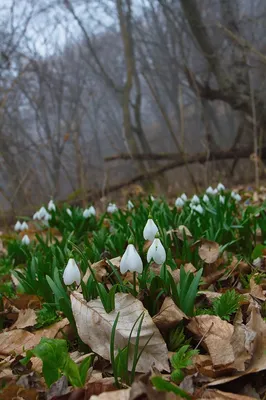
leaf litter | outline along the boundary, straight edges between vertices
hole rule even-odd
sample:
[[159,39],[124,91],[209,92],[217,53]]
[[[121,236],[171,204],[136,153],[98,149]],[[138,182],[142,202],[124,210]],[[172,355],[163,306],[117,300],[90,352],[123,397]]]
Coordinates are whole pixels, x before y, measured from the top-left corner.
[[[245,255],[234,249],[234,243],[226,248],[227,243],[203,237],[189,225],[183,224],[179,224],[166,230],[171,244],[171,251],[177,249],[175,259],[176,267],[168,257],[165,269],[151,263],[149,280],[155,279],[152,285],[142,289],[143,284],[140,280],[135,288],[140,292],[137,298],[134,294],[134,276],[131,272],[126,276],[121,275],[119,268],[122,250],[102,259],[89,260],[89,268],[79,263],[83,273],[83,284],[70,292],[69,301],[75,323],[74,328],[67,316],[67,311],[59,301],[54,312],[59,320],[51,325],[36,329],[39,311],[43,305],[43,296],[27,289],[13,296],[3,296],[1,308],[2,331],[0,335],[0,378],[3,383],[0,399],[34,399],[41,398],[59,400],[112,399],[131,400],[139,398],[165,400],[186,398],[197,399],[240,399],[265,398],[266,388],[262,382],[266,370],[265,273],[263,261],[266,251],[264,244],[264,232],[260,225],[260,243],[253,243],[253,254],[259,253],[258,258],[252,260],[251,253]],[[34,349],[43,337],[67,339],[71,357],[79,368],[88,355],[93,355],[92,364],[86,375],[83,387],[75,389],[64,375],[48,389],[43,377],[43,365],[40,359],[33,357],[27,366],[21,366],[20,361],[28,351]],[[128,347],[128,364],[123,367],[132,371],[136,346],[141,354],[136,365],[136,376],[129,386],[121,380],[119,391],[116,386],[114,365],[110,348],[114,324],[116,324],[115,337],[113,348],[115,358]],[[194,315],[186,315],[180,307],[181,286],[180,265],[184,265],[185,276],[192,281],[200,267],[204,267],[194,307]],[[122,287],[114,295],[114,310],[107,312],[100,296],[98,286],[94,287],[95,297],[87,300],[83,285],[89,285],[94,279],[110,291],[115,282]],[[180,368],[174,376],[170,360],[185,344],[199,351],[186,366],[180,357]],[[237,303],[225,311],[222,295],[233,289],[238,296],[232,299]],[[55,242],[64,240],[64,232],[55,226],[50,248]],[[1,240],[0,252],[3,259],[9,256],[5,241]],[[45,238],[44,231],[38,240],[38,231],[31,228],[30,236],[36,242]],[[117,229],[114,215],[114,226],[111,218],[104,222],[105,229]],[[143,313],[143,320],[140,333],[135,323]],[[155,297],[152,305],[146,301],[152,292]],[[160,385],[153,384],[153,377],[161,378]],[[130,293],[123,293],[123,284],[128,285]],[[143,248],[145,253],[152,242],[145,242]],[[175,350],[169,351],[170,336]],[[232,243],[240,241],[242,236],[236,235]],[[20,285],[20,280],[13,280],[12,286]],[[173,277],[172,283],[167,280],[168,273]],[[255,199],[259,208],[260,202],[258,194]],[[167,286],[163,287],[162,281],[167,282]],[[262,215],[263,210],[256,213]],[[173,284],[178,288],[174,291]],[[219,315],[215,314],[219,308]]]

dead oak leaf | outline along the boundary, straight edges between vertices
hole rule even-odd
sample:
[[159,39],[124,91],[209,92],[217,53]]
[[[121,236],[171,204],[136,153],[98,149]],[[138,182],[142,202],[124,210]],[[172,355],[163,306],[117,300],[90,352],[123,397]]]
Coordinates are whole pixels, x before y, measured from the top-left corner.
[[209,315],[202,315],[195,317],[193,317],[187,326],[187,329],[193,333],[203,339],[203,342],[208,350],[211,357],[214,368],[223,368],[227,367],[233,363],[235,359],[233,348],[231,344],[231,340],[233,333],[234,329],[232,325],[217,316]]
[[[106,312],[100,299],[98,299],[86,302],[81,294],[77,292],[73,292],[71,296],[71,302],[73,313],[80,338],[96,353],[105,359],[110,360],[110,341],[113,324],[119,311],[119,317],[116,329],[115,342],[115,350],[122,349],[127,345],[129,336],[133,326],[143,312],[144,316],[139,341],[139,351],[143,351],[136,368],[137,372],[145,372],[154,364],[157,369],[169,371],[169,367],[167,355],[167,347],[157,327],[141,302],[130,294],[120,293],[116,293],[115,298],[115,310],[109,313]],[[138,324],[137,322],[133,330],[130,342],[129,361],[129,369],[131,368],[133,357],[134,346],[136,341]]]
[[10,330],[12,330],[16,328],[18,329],[22,329],[27,327],[31,327],[35,325],[37,321],[37,317],[36,312],[32,309],[27,309],[25,310],[20,310],[19,312],[17,321],[10,327]]
[[170,329],[174,327],[181,321],[184,319],[187,319],[187,316],[181,311],[170,297],[166,297],[163,303],[159,312],[152,319],[156,326],[161,330],[166,330]]
[[211,264],[215,262],[218,258],[220,249],[219,244],[213,241],[210,241],[206,239],[202,239],[201,242],[198,252],[201,259],[206,263]]

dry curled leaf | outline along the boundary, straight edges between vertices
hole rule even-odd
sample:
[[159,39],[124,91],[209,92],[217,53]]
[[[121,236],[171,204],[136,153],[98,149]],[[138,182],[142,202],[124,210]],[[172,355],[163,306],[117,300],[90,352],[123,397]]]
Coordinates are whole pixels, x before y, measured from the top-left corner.
[[223,392],[219,390],[213,389],[207,389],[203,394],[203,395],[198,398],[201,400],[210,400],[208,399],[217,400],[254,400],[254,398],[252,397],[227,392]]
[[203,239],[202,241],[201,239],[201,244],[199,248],[199,255],[201,259],[205,262],[209,264],[213,263],[218,259],[219,255],[220,247],[219,249],[219,244],[213,241],[208,241],[210,240]]
[[203,342],[206,346],[208,350],[211,357],[214,368],[225,368],[231,365],[235,360],[233,348],[231,344],[231,340],[233,333],[234,329],[232,325],[225,321],[221,320],[218,316],[208,315],[200,315],[192,318],[187,327],[191,332],[197,335],[201,338],[203,338]]
[[171,297],[166,297],[163,303],[159,312],[152,319],[156,326],[161,330],[165,330],[170,329],[176,326],[182,320],[187,318],[187,316],[178,308],[174,302]]
[[[106,259],[103,259],[91,265],[91,269],[94,271],[95,277],[98,282],[102,282],[108,275],[111,270],[111,269]],[[118,269],[120,265],[121,258],[120,256],[110,260],[111,263]],[[90,278],[91,272],[90,268],[88,268],[83,278],[84,283],[87,283],[89,276]]]
[[35,325],[37,321],[37,317],[36,312],[32,309],[29,308],[29,309],[24,310],[20,310],[19,312],[17,321],[12,325],[11,330],[16,328],[18,329],[22,329],[27,327],[31,327]]
[[[167,347],[159,331],[141,302],[130,294],[116,293],[115,298],[115,310],[109,313],[106,312],[100,299],[98,299],[86,302],[80,293],[73,292],[71,296],[72,309],[80,338],[96,353],[105,359],[110,360],[110,341],[113,324],[119,311],[119,317],[116,329],[115,344],[115,349],[123,349],[127,344],[130,331],[137,320],[143,312],[144,316],[139,343],[139,351],[144,350],[140,358],[136,370],[139,372],[146,372],[153,364],[159,370],[164,370],[169,371],[169,366],[167,356]],[[134,345],[136,341],[138,322],[133,331],[130,342],[131,344],[129,359],[129,367],[131,369]],[[147,344],[148,339],[150,339],[149,343]]]

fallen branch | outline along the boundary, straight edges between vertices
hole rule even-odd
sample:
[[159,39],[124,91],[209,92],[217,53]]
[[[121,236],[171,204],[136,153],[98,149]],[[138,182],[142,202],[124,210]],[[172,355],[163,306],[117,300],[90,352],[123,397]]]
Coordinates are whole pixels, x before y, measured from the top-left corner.
[[[205,163],[206,161],[213,160],[235,159],[240,158],[248,158],[253,151],[252,147],[246,147],[238,150],[234,149],[225,151],[212,151],[207,156],[206,152],[202,153],[198,153],[192,156],[186,155],[184,162],[184,158],[181,154],[175,153],[155,153],[157,154],[149,153],[137,154],[131,155],[127,153],[124,153],[112,156],[106,157],[105,160],[107,162],[118,160],[163,160],[175,160],[175,163],[169,165],[169,168],[170,169],[176,167],[185,165],[185,163]],[[263,157],[261,158],[266,158],[266,147],[261,149]],[[170,165],[174,165],[174,167],[170,166]]]

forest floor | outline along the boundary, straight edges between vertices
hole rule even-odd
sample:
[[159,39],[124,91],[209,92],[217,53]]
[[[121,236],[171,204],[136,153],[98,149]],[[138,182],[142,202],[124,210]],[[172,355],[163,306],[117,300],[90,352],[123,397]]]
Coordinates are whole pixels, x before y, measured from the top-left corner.
[[237,399],[266,399],[266,211],[266,187],[255,190],[250,187],[240,187],[231,191],[220,184],[215,188],[209,188],[203,193],[189,198],[184,194],[173,201],[134,192],[122,208],[110,203],[104,213],[90,205],[86,209],[65,204],[58,206],[52,201],[38,209],[32,218],[26,217],[0,234],[0,400],[42,399],[49,400],[105,400]]

